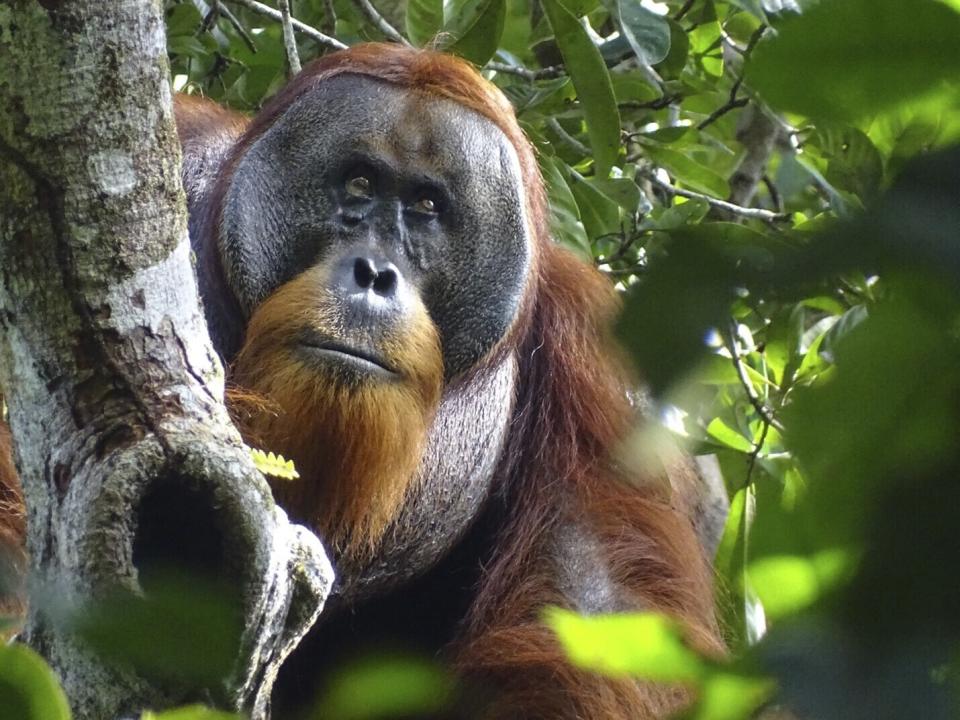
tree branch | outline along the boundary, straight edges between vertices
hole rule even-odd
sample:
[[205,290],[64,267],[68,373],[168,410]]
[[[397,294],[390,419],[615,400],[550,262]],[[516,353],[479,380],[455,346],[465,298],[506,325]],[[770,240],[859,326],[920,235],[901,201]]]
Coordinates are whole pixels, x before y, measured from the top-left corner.
[[383,17],[372,4],[369,0],[353,0],[354,4],[369,21],[381,31],[386,37],[395,42],[405,45],[410,46],[410,42]]
[[484,69],[518,76],[530,81],[545,79],[550,79],[560,77],[566,74],[563,66],[551,66],[535,70],[531,70],[525,67],[497,62],[488,62],[484,67]]
[[[726,346],[731,355],[731,360],[736,371],[741,384],[750,402],[764,423],[768,426],[773,426],[779,432],[783,432],[783,426],[771,410],[756,393],[754,386],[747,374],[736,338],[737,329],[735,321],[731,320],[727,330],[723,335]],[[765,429],[763,436],[767,435]]]
[[[292,17],[289,22],[294,29],[326,47],[339,50],[346,49],[347,45]],[[281,12],[255,0],[228,0],[254,12],[279,22],[284,21]]]
[[[640,169],[639,173],[653,184],[670,195],[706,201],[712,208],[729,212],[744,218],[753,219],[769,222],[779,222],[788,221],[791,216],[787,213],[778,213],[763,209],[743,207],[708,195],[678,188],[658,178],[654,172],[648,169]],[[628,161],[635,161],[640,155],[630,157]]]
[[294,30],[291,21],[291,9],[290,4],[291,0],[278,0],[278,4],[281,14],[281,20],[284,44],[287,59],[289,74],[289,78],[297,75],[301,70],[301,64],[294,34]]

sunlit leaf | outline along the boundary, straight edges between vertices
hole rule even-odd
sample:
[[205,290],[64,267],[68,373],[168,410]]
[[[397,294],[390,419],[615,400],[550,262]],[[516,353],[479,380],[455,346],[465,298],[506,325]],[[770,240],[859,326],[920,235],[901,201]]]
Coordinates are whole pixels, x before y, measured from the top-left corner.
[[676,623],[661,615],[645,613],[584,616],[558,608],[549,608],[545,614],[545,620],[556,633],[571,661],[580,666],[612,676],[632,676],[664,681],[696,681],[705,673],[705,662],[686,644]]
[[149,711],[142,713],[141,720],[243,720],[243,716],[232,713],[220,711],[201,705],[193,705],[157,713]]
[[0,715],[6,718],[21,720],[70,720],[71,715],[66,697],[51,669],[37,653],[22,644],[6,646],[0,645]]
[[839,581],[848,575],[852,564],[851,553],[840,549],[830,549],[808,556],[767,556],[750,563],[747,570],[751,586],[758,594],[768,617],[775,619],[794,613],[809,606],[837,585]]

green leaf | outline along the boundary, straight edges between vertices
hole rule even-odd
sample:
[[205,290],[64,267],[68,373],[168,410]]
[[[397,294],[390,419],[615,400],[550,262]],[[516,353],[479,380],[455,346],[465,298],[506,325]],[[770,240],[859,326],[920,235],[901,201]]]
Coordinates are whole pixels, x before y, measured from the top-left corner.
[[597,176],[605,178],[616,161],[620,146],[620,118],[608,70],[597,47],[593,43],[586,31],[572,14],[557,0],[544,0],[543,6],[567,70],[570,75],[582,106],[594,159]]
[[703,677],[707,665],[685,642],[676,623],[663,615],[647,613],[594,615],[587,617],[559,608],[547,608],[544,621],[554,630],[570,660],[577,666],[614,677],[630,676],[662,681],[695,681]]
[[633,215],[639,208],[644,199],[643,193],[635,181],[625,177],[617,178],[596,179],[593,184],[607,197],[613,200],[629,215]]
[[751,442],[742,435],[728,426],[721,418],[715,417],[709,424],[707,428],[707,433],[724,445],[728,447],[748,454],[753,452],[754,448]]
[[[562,161],[540,155],[540,166],[547,187],[550,211],[549,220],[552,237],[576,252],[587,261],[592,261],[591,247],[584,227],[580,220],[580,212],[575,198],[565,178],[572,172]],[[563,171],[559,168],[562,164]]]
[[506,14],[506,0],[455,0],[452,4],[445,9],[446,22],[442,32],[453,35],[454,41],[444,49],[462,57],[480,66],[484,65],[496,52],[503,31]]
[[174,36],[195,35],[197,32],[202,21],[202,16],[194,4],[188,2],[175,5],[166,15],[166,29],[168,36]]
[[729,194],[729,185],[725,179],[712,170],[690,158],[688,154],[669,148],[650,144],[645,146],[645,153],[657,164],[663,167],[672,175],[689,188],[718,198],[726,198]]
[[697,703],[689,715],[683,715],[688,720],[741,720],[758,716],[757,712],[775,692],[776,685],[771,679],[725,672],[716,672],[710,674],[699,690]]
[[444,24],[443,0],[408,0],[405,17],[405,24],[407,35],[414,45],[421,47],[433,40]]
[[795,555],[776,555],[764,557],[751,563],[747,570],[751,586],[757,593],[769,618],[778,619],[797,612],[811,605],[849,575],[853,562],[852,554],[841,549],[833,548],[809,556]]
[[70,720],[71,715],[67,699],[52,670],[36,652],[21,644],[15,644],[8,646],[0,645],[0,713],[4,717],[15,718],[19,720]]
[[124,667],[133,667],[139,673],[153,680],[174,683],[192,688],[207,688],[218,686],[230,673],[236,661],[242,629],[241,614],[235,589],[215,584],[196,576],[175,575],[155,569],[148,573],[141,571],[141,580],[147,592],[143,597],[120,591],[83,610],[71,619],[72,626],[88,645],[109,661]]
[[578,173],[571,170],[569,177],[569,186],[578,205],[580,216],[589,238],[593,240],[601,236],[618,232],[620,228],[619,211],[617,203],[602,192]]
[[864,133],[854,127],[833,127],[821,124],[809,142],[819,148],[828,163],[825,177],[833,186],[842,190],[854,193],[863,201],[872,200],[879,191],[883,178],[883,160],[878,150]]
[[242,716],[237,714],[220,711],[201,705],[192,705],[158,713],[147,711],[142,714],[141,720],[243,720]]
[[669,52],[656,67],[657,72],[664,78],[675,78],[680,76],[685,66],[690,48],[690,40],[684,28],[678,23],[671,19],[667,19],[670,33],[669,46]]
[[372,720],[376,718],[410,717],[436,714],[448,705],[453,694],[453,683],[449,675],[435,664],[413,657],[367,658],[347,667],[338,673],[320,701],[312,717],[342,720]]
[[670,26],[666,18],[653,12],[641,5],[639,0],[619,0],[617,8],[623,33],[634,53],[641,63],[652,66],[664,60],[670,51],[671,37]]
[[760,19],[765,21],[766,19],[762,3],[758,0],[731,0],[731,3],[745,10]]
[[800,113],[821,120],[854,121],[924,93],[942,82],[954,79],[960,75],[960,14],[936,0],[839,0],[815,5],[806,13],[783,22],[777,35],[757,45],[747,68],[747,82],[776,108]]

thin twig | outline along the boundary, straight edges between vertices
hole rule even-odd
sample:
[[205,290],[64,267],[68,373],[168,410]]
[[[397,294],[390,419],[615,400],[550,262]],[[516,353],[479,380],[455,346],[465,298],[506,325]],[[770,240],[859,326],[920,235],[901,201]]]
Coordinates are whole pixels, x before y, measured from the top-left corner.
[[631,109],[651,109],[658,110],[667,107],[677,101],[682,100],[682,96],[678,94],[667,94],[649,101],[642,102],[638,101],[624,101],[618,103],[618,108]]
[[[346,49],[347,45],[292,17],[290,23],[295,30],[327,47],[339,50]],[[256,0],[228,0],[231,2],[241,5],[258,14],[282,22],[282,16],[280,12]]]
[[[778,213],[763,209],[743,207],[708,195],[679,188],[661,180],[652,172],[648,170],[641,170],[640,173],[652,183],[665,192],[673,196],[678,196],[690,199],[702,200],[706,202],[712,207],[729,212],[748,219],[754,219],[766,222],[782,222],[790,219],[790,215],[786,213]],[[628,162],[636,161],[640,155],[627,157]]]
[[205,32],[210,30],[215,24],[217,20],[220,16],[226,18],[248,48],[253,53],[257,53],[257,48],[255,42],[246,29],[233,12],[219,0],[212,0],[209,11],[205,16],[201,25],[201,29]]
[[731,320],[727,332],[723,334],[725,344],[731,355],[731,359],[741,384],[749,400],[763,422],[776,428],[779,432],[783,432],[783,426],[770,409],[756,393],[755,389],[747,374],[737,340],[737,330],[735,321]]
[[765,186],[770,196],[771,201],[778,212],[784,212],[784,204],[780,193],[774,181],[768,174],[764,174],[761,179]]
[[382,34],[391,40],[398,43],[409,46],[410,42],[384,18],[368,0],[353,0],[354,4],[368,20],[378,28]]
[[300,71],[302,66],[300,60],[293,28],[291,21],[291,0],[278,0],[278,6],[281,13],[281,20],[284,44],[288,65],[289,77],[295,77]]
[[565,130],[555,118],[551,118],[546,121],[548,126],[567,147],[582,156],[591,156],[591,151],[588,147],[572,136]]
[[735,109],[745,107],[750,101],[748,97],[737,98],[736,95],[742,81],[738,80],[734,85],[729,98],[727,102],[713,112],[704,120],[697,125],[697,130],[702,130],[710,125],[729,112]]
[[686,15],[692,8],[696,1],[697,0],[687,0],[674,16],[673,19],[674,21],[678,22],[683,19]]
[[333,33],[335,30],[337,17],[334,5],[333,0],[323,0],[324,14],[324,22],[322,26],[324,32]]
[[521,66],[513,65],[497,62],[489,62],[483,67],[485,69],[503,73],[516,75],[530,81],[556,78],[565,75],[565,71],[563,66],[550,66],[536,70],[531,70]]

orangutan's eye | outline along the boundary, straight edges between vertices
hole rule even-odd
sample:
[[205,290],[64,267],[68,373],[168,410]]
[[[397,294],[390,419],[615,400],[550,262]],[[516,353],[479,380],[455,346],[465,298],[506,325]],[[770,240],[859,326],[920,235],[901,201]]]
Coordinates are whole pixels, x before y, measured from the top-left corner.
[[349,195],[359,198],[370,198],[372,195],[372,189],[373,185],[370,179],[364,175],[359,174],[351,177],[346,181],[346,190]]

